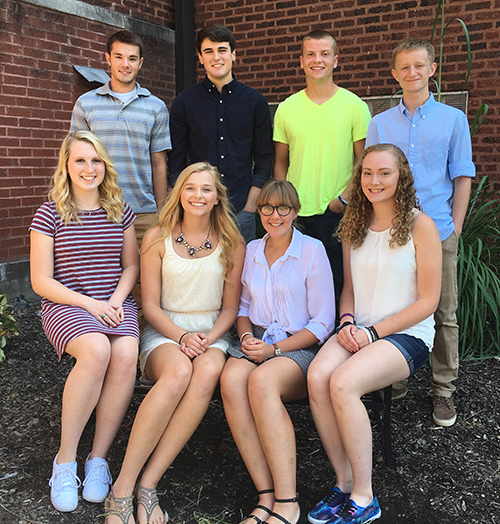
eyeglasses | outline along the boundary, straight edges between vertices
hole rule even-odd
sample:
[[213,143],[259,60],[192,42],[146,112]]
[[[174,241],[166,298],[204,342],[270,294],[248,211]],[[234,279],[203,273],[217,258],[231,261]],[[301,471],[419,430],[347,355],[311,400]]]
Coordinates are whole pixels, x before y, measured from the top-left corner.
[[294,207],[285,205],[274,206],[267,204],[266,205],[260,206],[259,209],[263,216],[270,216],[275,212],[273,211],[277,210],[279,216],[288,216]]

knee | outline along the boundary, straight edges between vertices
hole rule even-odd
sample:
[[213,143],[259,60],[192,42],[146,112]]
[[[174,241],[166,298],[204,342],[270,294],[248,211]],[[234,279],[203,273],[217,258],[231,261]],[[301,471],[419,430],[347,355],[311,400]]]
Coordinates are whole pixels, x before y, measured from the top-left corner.
[[132,374],[135,376],[137,371],[138,349],[138,344],[135,339],[129,343],[125,344],[116,351],[114,352],[112,357],[115,368],[120,373],[124,375],[124,377]]
[[210,397],[212,396],[221,376],[222,366],[217,362],[209,358],[206,358],[196,363],[195,368],[194,375],[196,375],[196,379],[194,385],[200,397]]
[[319,400],[322,396],[329,396],[329,383],[331,376],[331,372],[326,370],[320,365],[315,365],[314,360],[308,370],[307,377],[309,398],[313,401]]
[[105,375],[106,372],[111,359],[111,347],[107,337],[97,337],[95,338],[87,339],[85,342],[86,345],[85,350],[80,352],[77,358],[77,365],[85,367],[87,371],[97,377],[101,377]]
[[180,397],[185,393],[190,383],[192,375],[192,366],[191,362],[179,362],[174,366],[170,366],[166,368],[155,383],[155,388],[163,391],[166,398],[179,396]]
[[225,406],[230,406],[237,402],[242,396],[247,397],[248,384],[247,377],[240,373],[238,371],[235,367],[228,367],[226,366],[223,371],[220,378],[220,385],[221,395]]
[[345,403],[349,395],[353,393],[351,385],[353,380],[350,380],[348,375],[340,372],[334,372],[331,376],[329,382],[329,387],[330,397],[333,405],[337,407],[342,407]]
[[254,370],[250,375],[248,383],[248,393],[251,402],[264,406],[266,401],[274,395],[279,395],[272,376],[271,378],[262,366]]

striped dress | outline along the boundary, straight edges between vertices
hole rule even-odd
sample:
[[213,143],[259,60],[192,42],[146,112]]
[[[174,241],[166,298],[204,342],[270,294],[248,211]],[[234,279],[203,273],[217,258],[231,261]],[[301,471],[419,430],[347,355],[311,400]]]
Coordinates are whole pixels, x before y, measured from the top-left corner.
[[[122,274],[121,259],[124,231],[133,224],[135,216],[126,203],[121,224],[108,221],[105,210],[86,211],[80,216],[81,222],[71,222],[65,226],[57,213],[54,202],[46,202],[37,211],[29,229],[54,237],[54,279],[72,290],[99,300],[107,301],[113,293]],[[139,338],[136,303],[130,293],[123,304],[124,319],[118,327],[105,326],[88,312],[80,307],[55,303],[42,297],[42,311],[41,316],[43,328],[48,339],[54,346],[60,359],[70,341],[81,335],[94,332],[110,335],[127,335]]]

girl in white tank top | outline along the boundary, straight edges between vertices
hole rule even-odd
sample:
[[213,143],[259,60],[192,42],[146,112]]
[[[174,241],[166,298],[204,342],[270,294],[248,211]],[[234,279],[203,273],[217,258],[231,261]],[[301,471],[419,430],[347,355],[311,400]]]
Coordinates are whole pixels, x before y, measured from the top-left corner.
[[308,383],[311,408],[318,431],[336,474],[337,482],[329,496],[321,501],[309,512],[308,519],[314,524],[323,524],[326,518],[330,524],[342,524],[346,522],[371,522],[381,516],[380,506],[372,490],[372,439],[370,421],[361,399],[364,394],[384,388],[413,374],[426,360],[434,338],[433,314],[439,302],[441,279],[441,245],[437,230],[431,219],[419,211],[408,161],[400,149],[390,144],[379,144],[366,149],[353,171],[352,188],[348,206],[338,231],[344,250],[344,286],[340,301],[340,326],[320,351],[309,368]]

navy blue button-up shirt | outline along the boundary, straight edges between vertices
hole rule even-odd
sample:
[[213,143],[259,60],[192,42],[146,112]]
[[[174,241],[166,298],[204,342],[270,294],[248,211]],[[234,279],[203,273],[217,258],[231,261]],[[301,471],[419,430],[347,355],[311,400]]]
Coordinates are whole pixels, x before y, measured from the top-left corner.
[[206,76],[204,80],[186,89],[175,98],[171,108],[170,123],[172,150],[168,153],[169,183],[173,185],[182,170],[193,162],[207,161],[219,169],[223,182],[228,189],[230,200],[237,213],[245,206],[250,186],[262,187],[271,176],[274,151],[270,111],[266,100],[259,92],[239,82],[235,78],[228,84],[224,86],[221,93]]

